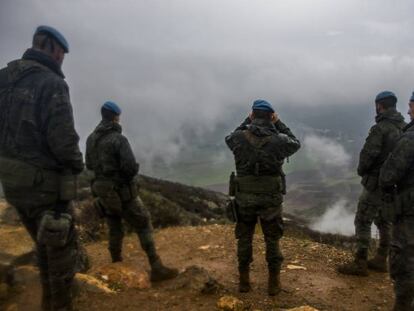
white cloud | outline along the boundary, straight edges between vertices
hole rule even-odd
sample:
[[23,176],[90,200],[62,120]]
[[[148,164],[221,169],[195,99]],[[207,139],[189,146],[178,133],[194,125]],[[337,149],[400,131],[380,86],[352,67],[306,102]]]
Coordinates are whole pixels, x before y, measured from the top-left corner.
[[309,227],[314,230],[327,233],[340,234],[350,236],[355,233],[354,222],[354,217],[356,216],[347,209],[348,202],[345,200],[340,200],[327,209],[323,216],[322,216]]
[[304,145],[304,150],[310,159],[311,159],[319,164],[324,165],[336,167],[345,167],[349,165],[351,160],[350,154],[348,154],[343,146],[332,139],[325,137],[314,135],[309,135],[305,137],[303,145]]
[[[287,105],[310,106],[367,103],[382,89],[390,89],[403,96],[410,95],[414,76],[412,58],[414,46],[412,38],[414,2],[407,0],[399,1],[398,5],[387,0],[366,1],[350,0],[292,0],[288,1],[252,0],[183,0],[121,1],[75,0],[71,1],[37,0],[26,1],[2,0],[0,4],[0,64],[4,65],[11,60],[19,57],[30,44],[33,31],[38,24],[50,24],[62,31],[70,43],[71,51],[66,57],[63,68],[70,86],[77,127],[83,140],[99,120],[99,106],[109,97],[119,103],[125,113],[122,119],[125,130],[129,133],[139,159],[160,155],[170,159],[178,155],[182,142],[180,132],[182,125],[192,125],[195,129],[208,131],[224,118],[223,110],[242,107],[248,110],[253,99],[266,98],[277,106]],[[328,151],[339,156],[339,162],[348,160],[335,146],[328,142]],[[331,159],[318,155],[320,160],[330,163]]]

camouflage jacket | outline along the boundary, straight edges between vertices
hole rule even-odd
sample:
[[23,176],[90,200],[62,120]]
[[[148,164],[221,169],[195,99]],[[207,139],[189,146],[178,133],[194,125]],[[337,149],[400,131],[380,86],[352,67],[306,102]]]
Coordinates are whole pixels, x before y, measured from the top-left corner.
[[118,123],[107,121],[101,121],[101,122],[87,139],[86,148],[86,165],[88,169],[94,171],[96,178],[102,177],[111,179],[118,184],[130,183],[138,172],[139,168],[129,143],[126,137],[122,135],[122,128]]
[[247,123],[239,127],[231,134],[225,138],[226,143],[234,155],[235,159],[237,175],[240,177],[253,175],[260,176],[272,176],[283,175],[282,166],[285,158],[295,153],[300,147],[300,142],[280,120],[274,124],[268,121],[257,119],[251,122],[245,121]]
[[383,165],[380,172],[379,183],[382,188],[389,188],[396,185],[399,191],[407,189],[414,188],[414,122],[412,122],[403,129],[404,133],[398,141],[395,147]]
[[387,158],[389,154],[393,149],[397,141],[401,135],[403,129],[406,124],[402,115],[394,109],[390,109],[376,116],[376,124],[370,129],[369,134],[363,147],[360,153],[358,169],[357,172],[361,177],[372,176],[375,180],[376,185],[381,166]]
[[59,65],[48,56],[38,51],[30,49],[25,52],[22,59],[10,62],[7,67],[0,70],[0,155],[14,159],[20,160],[43,169],[58,171],[70,171],[74,174],[80,173],[83,169],[83,159],[78,145],[79,137],[75,129],[72,108],[69,96],[69,90]]

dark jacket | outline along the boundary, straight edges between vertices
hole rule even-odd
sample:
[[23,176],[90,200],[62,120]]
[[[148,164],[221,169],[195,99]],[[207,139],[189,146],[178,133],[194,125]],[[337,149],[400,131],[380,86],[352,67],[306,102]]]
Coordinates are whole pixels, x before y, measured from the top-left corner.
[[397,185],[398,190],[402,191],[406,189],[414,189],[414,122],[412,122],[403,129],[403,134],[397,142],[395,147],[383,165],[380,172],[379,183],[382,188],[389,188]]
[[126,137],[122,135],[122,127],[117,123],[109,121],[101,121],[92,134],[88,137],[86,145],[86,165],[88,169],[94,171],[96,178],[108,178],[119,184],[125,184],[131,182],[138,172],[139,168],[129,143]]
[[369,178],[373,189],[376,187],[380,170],[381,167],[394,147],[401,135],[403,129],[406,124],[402,115],[394,109],[389,109],[381,114],[377,115],[376,120],[376,124],[370,129],[369,134],[363,147],[360,154],[358,169],[358,173],[363,179],[363,185]]
[[69,96],[69,88],[64,80],[64,76],[59,66],[52,58],[38,51],[30,49],[25,52],[22,59],[10,62],[7,67],[0,70],[0,155],[6,157],[23,161],[43,169],[71,172],[75,174],[80,173],[83,169],[83,159],[78,145],[79,137],[75,130],[72,108]]
[[300,144],[298,140],[284,124],[280,121],[273,124],[269,121],[259,119],[255,119],[251,124],[246,124],[239,127],[225,139],[226,143],[234,155],[235,159],[237,175],[240,177],[253,175],[260,176],[278,176],[283,175],[282,166],[285,158],[295,153],[300,148]]

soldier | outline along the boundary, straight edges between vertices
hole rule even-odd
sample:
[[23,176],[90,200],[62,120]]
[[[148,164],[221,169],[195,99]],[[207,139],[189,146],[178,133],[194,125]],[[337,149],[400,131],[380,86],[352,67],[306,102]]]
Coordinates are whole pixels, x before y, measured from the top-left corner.
[[135,180],[138,173],[139,167],[126,137],[122,135],[122,128],[119,123],[121,110],[115,103],[107,101],[101,108],[102,120],[87,140],[86,149],[86,167],[95,173],[95,177],[92,183],[92,192],[97,197],[96,204],[106,218],[109,229],[109,249],[113,262],[122,262],[122,243],[124,235],[122,220],[126,221],[133,227],[139,238],[142,247],[146,253],[151,267],[151,281],[160,281],[176,277],[179,271],[164,266],[157,254],[152,234],[152,227],[150,214],[143,204],[137,193],[137,185]]
[[391,276],[394,281],[394,288],[396,299],[394,307],[394,311],[403,311],[414,310],[414,199],[414,119],[414,92],[409,103],[409,112],[411,122],[404,128],[402,137],[398,141],[394,149],[381,168],[379,179],[379,183],[384,193],[384,201],[390,203],[385,206],[388,208],[392,206],[389,211],[392,217],[393,223],[393,230],[390,253],[390,270]]
[[72,310],[71,286],[74,275],[77,255],[77,238],[72,219],[72,213],[69,203],[76,193],[76,183],[75,176],[83,170],[83,158],[78,146],[79,138],[75,130],[72,108],[69,97],[69,90],[64,78],[61,67],[65,54],[69,52],[69,46],[62,34],[52,27],[39,26],[34,33],[32,47],[26,51],[21,59],[10,62],[7,67],[0,70],[0,176],[6,200],[16,208],[21,220],[35,242],[43,292],[42,297],[42,310]]
[[[391,222],[383,215],[382,208],[383,204],[381,191],[378,186],[379,171],[386,158],[393,149],[397,140],[400,136],[405,125],[404,118],[396,109],[397,98],[393,92],[385,91],[378,94],[375,100],[377,116],[376,117],[376,124],[370,129],[369,134],[361,151],[358,168],[358,175],[362,177],[363,192],[360,197],[354,222],[357,242],[357,248],[354,260],[338,267],[338,272],[349,275],[368,276],[368,268],[381,272],[387,272],[387,258],[389,249],[391,234]],[[379,246],[375,257],[368,261],[368,251],[370,243],[371,233],[371,226],[374,221],[379,230],[380,237]]]
[[253,104],[251,115],[244,123],[225,139],[228,146],[233,152],[237,171],[235,196],[237,209],[237,222],[235,230],[235,234],[238,241],[237,248],[239,275],[239,292],[247,292],[251,289],[249,278],[249,267],[252,260],[252,242],[258,217],[264,234],[266,246],[266,258],[269,270],[268,289],[268,294],[273,296],[280,292],[280,270],[283,259],[279,246],[279,241],[283,233],[282,208],[283,195],[285,191],[284,186],[284,177],[282,166],[285,158],[295,153],[300,147],[300,143],[287,127],[280,121],[271,104],[263,100],[256,100]]

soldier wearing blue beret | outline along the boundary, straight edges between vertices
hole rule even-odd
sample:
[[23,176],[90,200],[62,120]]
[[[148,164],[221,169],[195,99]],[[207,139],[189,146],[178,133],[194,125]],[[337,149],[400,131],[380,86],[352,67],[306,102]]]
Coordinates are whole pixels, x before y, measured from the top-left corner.
[[32,47],[25,52],[22,58],[11,62],[4,68],[0,70],[0,158],[0,179],[2,183],[6,200],[16,208],[23,223],[35,241],[42,288],[42,310],[72,310],[71,286],[75,274],[78,252],[78,244],[70,202],[76,194],[76,183],[75,176],[83,170],[83,159],[78,145],[79,137],[75,129],[71,102],[69,96],[69,89],[64,79],[64,75],[61,68],[65,55],[69,50],[68,42],[58,30],[49,26],[38,26],[33,36]]

